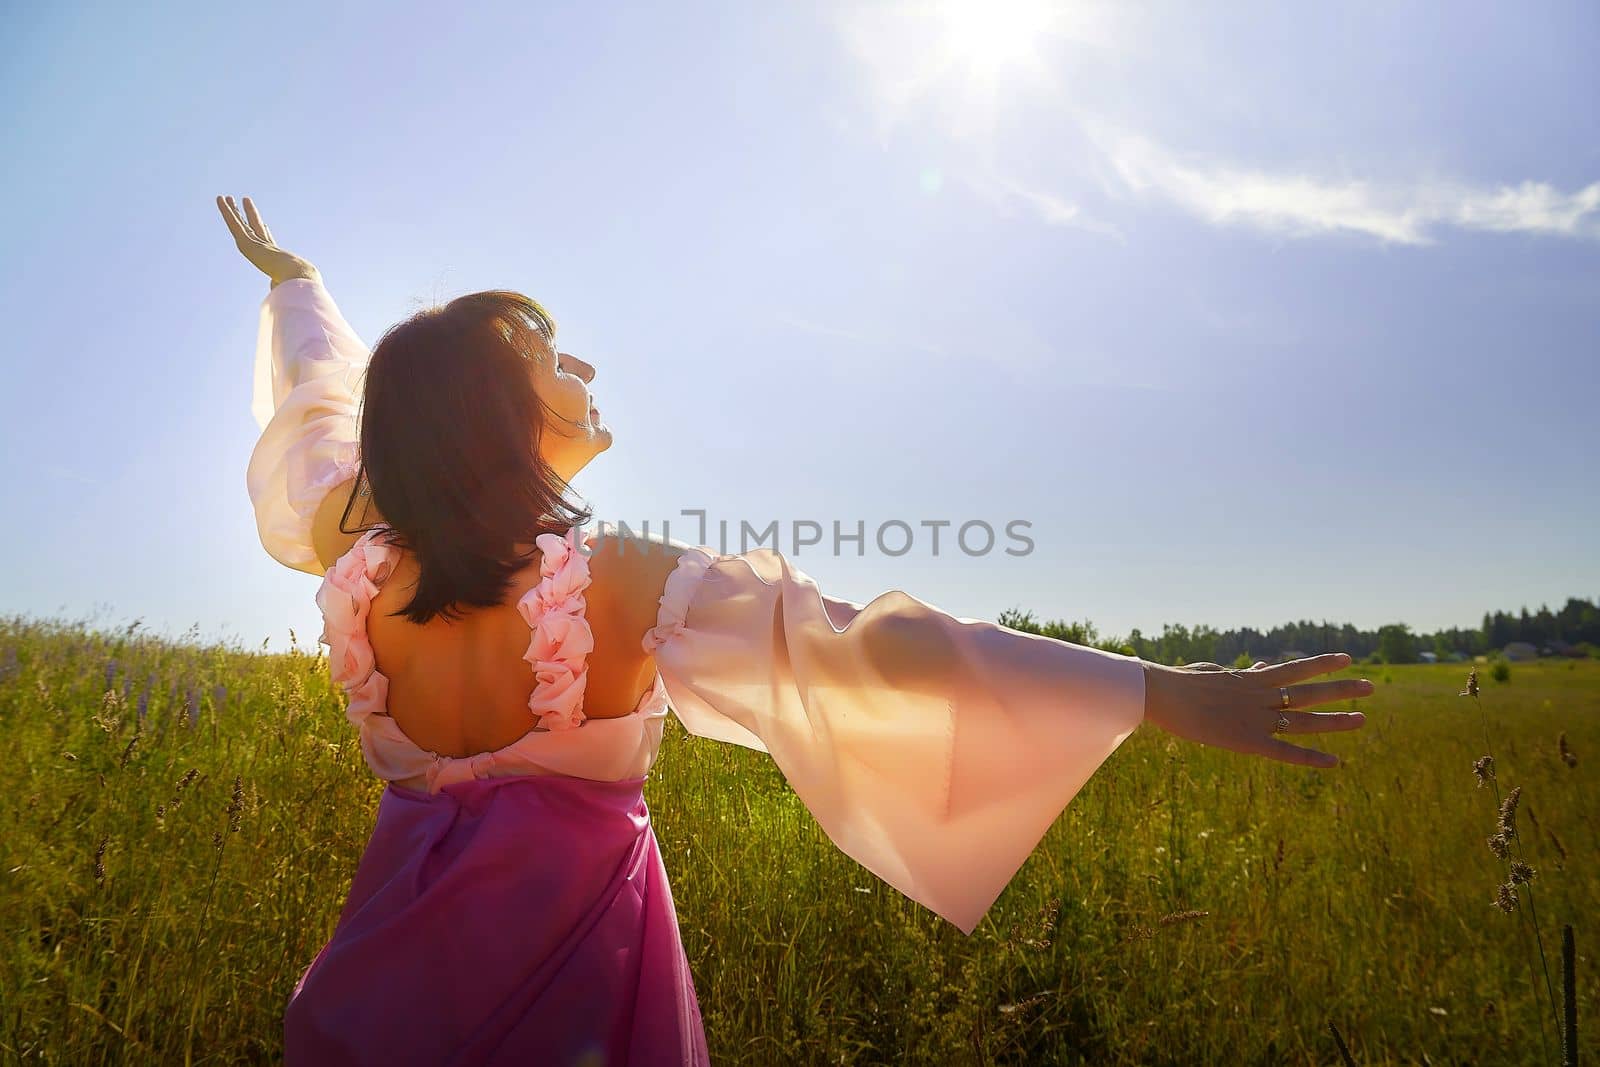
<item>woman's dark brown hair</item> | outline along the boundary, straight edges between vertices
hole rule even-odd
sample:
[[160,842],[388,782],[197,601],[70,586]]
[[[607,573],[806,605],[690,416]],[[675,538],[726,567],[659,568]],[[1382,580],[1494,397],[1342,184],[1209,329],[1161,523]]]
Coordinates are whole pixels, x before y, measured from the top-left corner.
[[554,322],[540,304],[516,292],[495,290],[461,296],[440,307],[425,309],[388,329],[373,350],[365,374],[359,434],[362,469],[339,523],[342,533],[365,532],[378,524],[345,529],[358,491],[366,485],[389,531],[379,539],[417,554],[421,574],[411,602],[394,613],[420,625],[440,614],[449,620],[462,614],[457,605],[488,607],[502,603],[515,574],[534,558],[534,549],[518,553],[516,545],[587,522],[593,513],[568,501],[568,485],[540,458],[539,439],[554,415],[535,392],[534,362],[554,358]]

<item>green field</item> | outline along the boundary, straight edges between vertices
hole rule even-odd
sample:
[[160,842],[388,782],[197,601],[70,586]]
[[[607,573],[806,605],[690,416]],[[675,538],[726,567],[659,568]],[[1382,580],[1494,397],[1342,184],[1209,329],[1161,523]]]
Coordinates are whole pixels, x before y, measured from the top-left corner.
[[[1462,691],[1466,666],[1357,666],[1344,674],[1378,681],[1364,730],[1310,740],[1346,759],[1339,770],[1304,769],[1188,744],[1142,726],[1087,784],[972,938],[896,893],[832,847],[764,754],[687,736],[673,718],[646,793],[669,872],[715,1063],[1337,1063],[1331,1019],[1360,1063],[1559,1063],[1555,1017],[1528,910],[1531,902],[1558,998],[1561,923],[1577,927],[1579,1015],[1592,1061],[1600,978],[1600,826],[1600,660],[1515,664],[1504,684],[1483,675],[1482,709]],[[0,619],[0,745],[9,767],[0,810],[0,1058],[54,1063],[275,1061],[283,1006],[298,975],[332,929],[379,799],[320,655],[189,646],[60,622]],[[1502,792],[1520,785],[1519,854],[1538,872],[1513,914],[1492,906],[1506,866],[1485,844],[1497,821],[1493,789],[1476,785],[1472,762],[1485,752],[1485,715]],[[1564,731],[1574,765],[1557,749]]]

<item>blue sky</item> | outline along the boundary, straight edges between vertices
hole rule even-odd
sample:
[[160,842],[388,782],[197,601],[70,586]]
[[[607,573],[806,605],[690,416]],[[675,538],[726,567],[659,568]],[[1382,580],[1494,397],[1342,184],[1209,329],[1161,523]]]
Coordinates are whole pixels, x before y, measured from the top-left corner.
[[[219,6],[36,5],[10,13],[0,55],[5,161],[0,167],[0,316],[5,321],[0,609],[245,641],[316,639],[315,578],[283,569],[260,550],[245,490],[252,346],[266,281],[235,252],[212,198],[253,197],[280,242],[317,263],[346,316],[367,342],[419,306],[481,288],[516,287],[553,309],[564,347],[598,366],[594,392],[617,440],[577,484],[602,519],[658,522],[690,507],[736,523],[865,523],[866,554],[807,548],[793,558],[829,592],[858,600],[899,587],[960,616],[991,618],[1007,606],[1154,634],[1163,621],[1263,627],[1292,619],[1472,626],[1485,609],[1600,595],[1596,338],[1600,338],[1600,12],[1594,5],[1226,5],[1225,10],[996,3],[976,22],[962,5],[492,5],[445,17],[438,6],[277,4],[229,15]],[[891,520],[1029,521],[1030,555],[933,553],[925,532],[898,558],[877,551],[870,533]]]

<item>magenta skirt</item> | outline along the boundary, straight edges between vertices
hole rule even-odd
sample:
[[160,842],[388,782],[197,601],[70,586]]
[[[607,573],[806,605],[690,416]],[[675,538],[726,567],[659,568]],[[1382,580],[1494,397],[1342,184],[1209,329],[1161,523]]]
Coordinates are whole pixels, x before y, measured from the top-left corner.
[[709,1065],[702,1022],[664,867],[642,793],[643,777],[611,782],[553,776],[514,776],[461,782],[432,795],[392,785],[383,792],[374,829],[333,935],[306,970],[290,998],[285,1017],[285,1061],[290,1064],[396,1064]]

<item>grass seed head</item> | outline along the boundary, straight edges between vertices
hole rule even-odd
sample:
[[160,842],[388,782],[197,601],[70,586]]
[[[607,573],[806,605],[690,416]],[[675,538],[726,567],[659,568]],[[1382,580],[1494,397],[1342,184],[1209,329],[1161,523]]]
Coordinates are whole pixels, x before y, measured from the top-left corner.
[[1536,875],[1536,870],[1524,862],[1518,861],[1513,861],[1510,868],[1511,880],[1513,884],[1523,884],[1532,880]]
[[1504,912],[1509,913],[1515,911],[1518,905],[1518,897],[1515,889],[1510,882],[1499,885],[1497,896],[1493,903],[1498,908]]
[[1576,767],[1577,758],[1574,752],[1569,747],[1565,733],[1563,731],[1559,736],[1558,742],[1560,757],[1565,764],[1570,768]]
[[1473,768],[1478,787],[1482,787],[1495,777],[1493,757],[1486,755],[1475,761]]
[[1518,786],[1510,791],[1501,803],[1499,814],[1499,829],[1501,834],[1508,838],[1517,836],[1515,821],[1516,810],[1519,802],[1522,787]]
[[1162,917],[1158,921],[1160,925],[1167,926],[1196,920],[1208,916],[1209,912],[1204,910],[1187,910],[1172,913]]
[[225,810],[228,818],[228,827],[230,832],[238,832],[241,825],[241,815],[243,808],[243,795],[242,778],[236,775],[230,800]]

